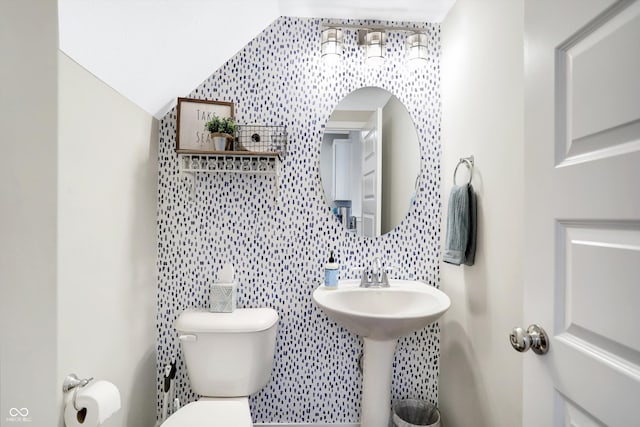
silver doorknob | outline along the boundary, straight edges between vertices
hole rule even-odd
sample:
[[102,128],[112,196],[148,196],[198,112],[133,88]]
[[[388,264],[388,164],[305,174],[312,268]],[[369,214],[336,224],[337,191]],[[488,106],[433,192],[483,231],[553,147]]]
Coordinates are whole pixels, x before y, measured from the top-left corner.
[[525,332],[522,328],[517,327],[513,329],[510,335],[510,341],[513,348],[519,352],[525,352],[531,348],[536,354],[542,355],[547,353],[549,346],[548,334],[539,326],[535,324],[531,324]]

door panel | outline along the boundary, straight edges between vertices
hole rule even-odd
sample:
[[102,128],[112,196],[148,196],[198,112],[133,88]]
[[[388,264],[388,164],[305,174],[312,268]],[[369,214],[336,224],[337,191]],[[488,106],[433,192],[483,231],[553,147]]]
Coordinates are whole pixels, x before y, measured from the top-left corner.
[[640,5],[636,4],[626,8],[611,19],[605,19],[601,25],[591,33],[583,35],[569,48],[563,53],[570,57],[570,70],[572,129],[573,141],[637,121],[640,116],[640,107],[636,101],[640,95],[640,25]]
[[559,411],[563,416],[565,426],[584,427],[605,427],[605,425],[592,417],[565,397],[560,394],[557,395]]
[[558,103],[557,122],[558,163],[585,158],[597,158],[638,151],[640,128],[640,107],[637,101],[640,97],[640,44],[640,4],[618,3],[576,32],[557,48],[556,72],[557,98]]
[[[601,224],[576,224],[565,229],[564,268],[566,272],[564,284],[559,283],[559,289],[565,288],[564,319],[564,330],[576,327],[605,338],[620,346],[626,346],[636,354],[624,356],[640,361],[640,333],[637,328],[640,323],[640,310],[629,302],[640,301],[640,230],[626,227],[614,228]],[[559,254],[562,262],[563,254]],[[614,349],[606,348],[614,353]]]

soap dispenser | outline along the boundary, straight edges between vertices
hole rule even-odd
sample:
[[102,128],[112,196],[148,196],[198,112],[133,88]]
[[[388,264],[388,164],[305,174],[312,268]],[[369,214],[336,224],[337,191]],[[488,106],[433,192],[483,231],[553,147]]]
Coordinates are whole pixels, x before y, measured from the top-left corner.
[[338,282],[338,278],[339,266],[336,262],[334,258],[334,253],[332,250],[328,262],[325,266],[324,273],[325,271],[325,288],[330,289],[337,289]]

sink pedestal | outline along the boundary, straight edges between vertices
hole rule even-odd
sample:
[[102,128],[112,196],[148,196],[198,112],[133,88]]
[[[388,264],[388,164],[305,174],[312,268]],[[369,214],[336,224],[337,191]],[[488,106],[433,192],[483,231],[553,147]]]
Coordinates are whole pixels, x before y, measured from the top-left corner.
[[389,423],[391,407],[391,387],[394,357],[397,339],[379,340],[363,337],[364,342],[363,359],[363,379],[361,409],[361,427],[388,427]]

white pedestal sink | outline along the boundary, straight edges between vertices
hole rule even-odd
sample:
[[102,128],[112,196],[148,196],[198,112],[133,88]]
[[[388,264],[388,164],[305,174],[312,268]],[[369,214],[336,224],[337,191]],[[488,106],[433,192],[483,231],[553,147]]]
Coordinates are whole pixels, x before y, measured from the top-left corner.
[[344,280],[339,282],[337,289],[328,289],[323,286],[318,287],[313,293],[313,300],[329,316],[353,332],[363,337],[364,345],[363,384],[361,410],[361,427],[388,427],[390,413],[392,366],[397,339],[402,336],[418,330],[437,320],[450,307],[450,299],[441,291],[423,282],[416,281],[390,280],[390,288],[359,288],[360,280]]

